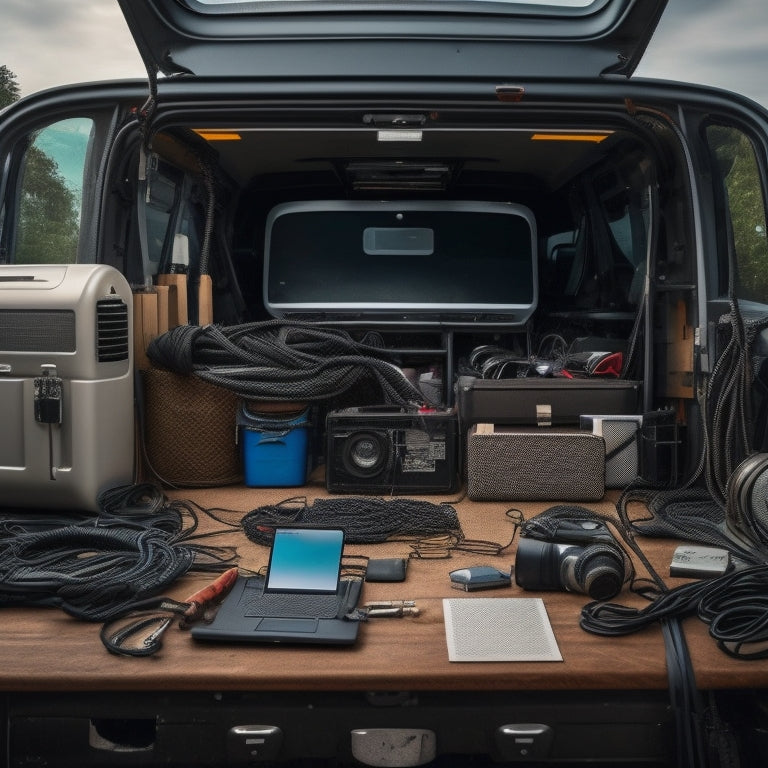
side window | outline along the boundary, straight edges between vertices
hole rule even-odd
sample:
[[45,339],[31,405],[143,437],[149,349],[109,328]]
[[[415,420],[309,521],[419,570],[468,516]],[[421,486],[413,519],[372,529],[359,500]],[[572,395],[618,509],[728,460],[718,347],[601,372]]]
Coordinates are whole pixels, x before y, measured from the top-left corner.
[[94,130],[94,122],[89,118],[71,118],[48,125],[31,135],[23,160],[17,197],[18,213],[12,261],[16,263],[75,263],[77,258],[83,198],[84,173]]
[[198,218],[193,202],[200,199],[201,192],[195,188],[195,180],[177,168],[153,155],[148,166],[146,191],[140,198],[140,208],[146,221],[147,253],[150,274],[166,273],[193,266],[189,263],[179,264],[174,262],[174,244],[177,236],[182,235],[188,244],[188,252],[194,258],[197,253],[197,232]]
[[765,203],[757,157],[752,142],[743,132],[731,126],[711,125],[707,127],[707,138],[711,153],[716,161],[715,174],[719,170],[725,214],[730,221],[731,241],[736,260],[738,279],[735,290],[738,298],[768,304],[768,241],[766,237],[766,222]]

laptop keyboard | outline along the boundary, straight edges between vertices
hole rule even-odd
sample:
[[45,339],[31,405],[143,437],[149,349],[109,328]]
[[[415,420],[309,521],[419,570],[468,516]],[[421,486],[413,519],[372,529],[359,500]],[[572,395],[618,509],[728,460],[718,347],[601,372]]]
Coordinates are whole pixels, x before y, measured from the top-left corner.
[[347,591],[345,581],[340,584],[340,592],[329,594],[263,593],[263,580],[253,580],[255,585],[248,584],[243,594],[244,616],[249,617],[302,618],[333,619],[338,616],[345,602]]

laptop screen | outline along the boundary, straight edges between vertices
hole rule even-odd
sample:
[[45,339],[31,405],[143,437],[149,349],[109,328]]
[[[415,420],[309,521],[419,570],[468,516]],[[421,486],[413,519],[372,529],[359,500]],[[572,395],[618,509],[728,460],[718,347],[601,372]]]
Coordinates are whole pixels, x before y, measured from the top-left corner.
[[276,528],[269,561],[265,590],[269,592],[333,593],[337,590],[344,543],[344,532],[338,529]]

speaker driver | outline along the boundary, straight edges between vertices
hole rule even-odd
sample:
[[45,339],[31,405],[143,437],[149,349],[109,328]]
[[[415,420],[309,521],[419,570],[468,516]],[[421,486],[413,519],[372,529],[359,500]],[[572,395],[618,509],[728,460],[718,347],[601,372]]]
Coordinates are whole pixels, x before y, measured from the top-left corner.
[[346,470],[357,477],[368,477],[378,474],[389,459],[390,449],[389,442],[386,437],[375,432],[365,431],[351,435],[344,446],[343,461]]

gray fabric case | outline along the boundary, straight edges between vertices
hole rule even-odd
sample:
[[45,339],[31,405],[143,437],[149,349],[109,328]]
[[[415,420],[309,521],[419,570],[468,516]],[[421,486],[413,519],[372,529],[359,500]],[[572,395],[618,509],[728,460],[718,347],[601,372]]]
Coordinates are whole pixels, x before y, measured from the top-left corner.
[[605,492],[605,443],[603,438],[590,432],[575,430],[517,429],[480,423],[469,430],[467,445],[467,495],[472,500],[525,501],[593,501],[601,499]]

